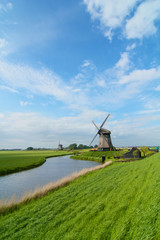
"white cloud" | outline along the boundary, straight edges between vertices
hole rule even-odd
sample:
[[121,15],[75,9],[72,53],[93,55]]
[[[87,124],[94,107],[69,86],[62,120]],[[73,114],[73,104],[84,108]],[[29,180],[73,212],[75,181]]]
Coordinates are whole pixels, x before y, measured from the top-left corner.
[[127,46],[126,50],[128,51],[133,50],[136,46],[136,44],[134,43],[131,45]]
[[9,45],[6,39],[2,38],[0,38],[0,55],[2,56],[7,55],[8,49],[8,45]]
[[143,84],[143,83],[158,79],[160,78],[160,66],[156,68],[147,69],[137,70],[135,70],[131,72],[127,75],[122,76],[120,80],[119,81],[120,84],[125,84],[133,82],[136,82],[138,85],[138,83]]
[[0,88],[2,90],[6,90],[14,93],[18,93],[18,91],[12,88],[5,86],[1,85]]
[[128,39],[140,38],[140,39],[145,36],[147,37],[156,33],[157,29],[156,24],[155,26],[155,21],[159,19],[160,17],[160,1],[158,0],[147,0],[149,1],[144,1],[138,8],[133,17],[127,21],[126,28],[126,35]]
[[0,49],[6,47],[8,43],[4,38],[0,38]]
[[116,0],[83,0],[83,2],[87,5],[87,9],[89,13],[90,13],[93,20],[96,19],[98,19],[103,27],[105,28],[104,32],[105,36],[107,36],[110,40],[112,37],[112,30],[113,30],[119,27],[122,27],[123,24],[125,19],[130,13],[136,5],[137,3],[141,1],[142,0],[120,0],[122,1]]
[[126,52],[125,52],[121,54],[121,56],[120,60],[116,63],[115,68],[119,70],[121,72],[127,72],[127,71],[130,67],[131,66],[131,62],[129,58],[129,54]]
[[5,12],[13,8],[13,4],[10,2],[9,2],[5,4],[0,3],[0,11],[5,11]]
[[87,67],[92,65],[92,62],[89,60],[85,60],[83,64],[81,66],[82,68]]
[[12,9],[13,7],[13,6],[12,2],[8,2],[6,6],[7,6],[8,9]]
[[154,22],[160,18],[160,4],[159,0],[82,0],[87,7],[87,11],[90,13],[92,20],[99,20],[103,32],[106,37],[111,41],[113,36],[115,28],[121,28],[124,35],[129,39],[140,38],[147,37],[156,33],[157,28]]
[[[79,82],[74,86],[71,84],[66,84],[61,78],[61,77],[54,73],[54,72],[44,68],[40,69],[35,69],[31,67],[24,65],[13,64],[5,61],[0,61],[0,81],[3,86],[14,89],[20,91],[25,90],[31,94],[46,95],[54,97],[57,100],[61,101],[71,108],[75,108],[79,109],[85,106],[90,105],[90,103],[85,92],[87,88],[84,89],[84,78],[79,75],[74,78]],[[81,79],[83,82],[82,86],[78,85]]]
[[20,101],[20,105],[23,107],[31,104],[30,102],[24,101]]
[[156,91],[160,91],[160,85],[155,88]]
[[1,60],[0,65],[0,76],[1,80],[16,89],[21,88],[27,89],[31,92],[39,94],[46,94],[54,96],[58,99],[64,100],[67,94],[65,90],[65,86],[64,82],[60,79],[61,78],[52,72],[46,69],[37,70],[28,66],[22,65],[18,65],[12,64]]

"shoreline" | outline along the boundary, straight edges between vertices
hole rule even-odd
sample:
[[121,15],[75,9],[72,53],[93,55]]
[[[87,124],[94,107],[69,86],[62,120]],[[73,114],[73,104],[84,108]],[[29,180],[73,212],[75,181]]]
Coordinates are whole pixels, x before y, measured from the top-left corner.
[[4,200],[0,200],[0,215],[3,215],[7,213],[8,212],[12,212],[18,208],[19,207],[35,199],[40,198],[48,194],[49,192],[54,191],[69,184],[70,183],[81,176],[83,176],[90,172],[91,172],[104,168],[112,164],[113,162],[111,161],[106,162],[106,163],[89,168],[85,168],[78,172],[75,172],[70,175],[63,178],[55,182],[52,182],[47,184],[42,187],[36,189],[25,194],[19,199],[14,196],[9,199]]
[[40,166],[44,164],[48,158],[57,157],[65,156],[70,155],[72,154],[64,154],[60,155],[56,155],[43,157],[43,159],[41,160],[42,161],[36,164],[33,164],[29,166],[23,167],[18,167],[14,169],[8,170],[6,171],[8,172],[4,172],[3,169],[0,173],[0,177],[6,176],[11,174],[20,172],[30,170]]

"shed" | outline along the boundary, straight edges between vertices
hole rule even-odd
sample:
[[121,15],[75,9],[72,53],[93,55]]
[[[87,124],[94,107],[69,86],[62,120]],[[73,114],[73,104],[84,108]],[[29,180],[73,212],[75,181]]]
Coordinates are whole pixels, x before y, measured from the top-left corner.
[[[123,155],[123,158],[130,158],[128,159],[135,158],[139,158],[137,159],[141,158],[141,152],[137,147],[133,147],[131,150],[131,151],[128,152]],[[134,155],[134,151],[136,151],[136,156]]]

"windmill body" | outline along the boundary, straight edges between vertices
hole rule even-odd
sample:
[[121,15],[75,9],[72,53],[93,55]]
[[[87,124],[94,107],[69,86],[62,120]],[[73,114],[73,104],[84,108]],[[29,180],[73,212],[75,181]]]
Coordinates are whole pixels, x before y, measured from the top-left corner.
[[99,139],[98,150],[101,151],[108,151],[113,149],[113,147],[110,135],[111,133],[109,130],[105,129],[101,129],[101,131],[99,135]]
[[90,146],[92,142],[93,142],[97,135],[99,135],[99,141],[98,150],[101,151],[106,151],[113,150],[113,147],[110,134],[112,133],[109,130],[102,128],[110,115],[109,113],[108,115],[100,127],[99,129],[97,125],[96,125],[94,121],[92,121],[94,125],[97,129],[98,131],[94,137],[90,144]]

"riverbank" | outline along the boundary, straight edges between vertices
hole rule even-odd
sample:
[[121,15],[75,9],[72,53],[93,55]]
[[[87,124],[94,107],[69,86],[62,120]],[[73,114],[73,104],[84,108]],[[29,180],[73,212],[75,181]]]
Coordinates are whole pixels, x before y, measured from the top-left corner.
[[11,212],[19,207],[19,206],[29,202],[32,200],[39,198],[46,195],[50,192],[57,189],[65,186],[68,184],[81,176],[85,175],[90,172],[104,168],[112,164],[112,161],[109,161],[104,164],[99,165],[89,168],[85,168],[80,171],[76,172],[74,172],[69,176],[64,177],[61,179],[55,182],[51,182],[41,187],[37,188],[33,191],[30,191],[22,196],[20,199],[15,196],[14,196],[7,200],[0,200],[0,214],[3,214],[9,211],[10,212]]
[[126,148],[125,150],[117,151],[89,151],[82,153],[75,155],[77,154],[72,155],[70,158],[78,160],[86,160],[91,161],[102,162],[102,156],[105,156],[105,160],[106,162],[110,160],[115,161],[114,156],[119,156],[117,157],[123,158],[121,157],[125,154],[124,153],[128,151]]
[[72,154],[72,151],[63,151],[47,150],[41,151],[43,150],[34,150],[30,151],[0,151],[0,176],[2,176],[13,173],[18,172],[25,170],[31,169],[37,167],[41,165],[45,162],[47,158],[59,156],[69,155]]
[[[116,162],[117,161],[122,161],[124,162],[134,160],[140,160],[136,158],[132,159],[125,159],[123,158],[124,154],[128,152],[128,151],[127,147],[126,149],[122,149],[117,151],[93,151],[89,150],[89,151],[72,155],[70,158],[80,160],[86,160],[91,161],[102,162],[102,156],[105,156],[105,161],[107,161],[111,160]],[[155,154],[155,152],[148,149],[145,153],[145,155],[143,151],[141,151],[141,157],[140,159],[151,156],[153,154]],[[117,160],[118,159],[120,160]]]
[[0,235],[2,240],[25,239],[27,240],[32,239],[36,240],[41,239],[126,239],[151,239],[158,240],[160,237],[160,231],[159,227],[160,223],[159,208],[160,210],[159,194],[160,174],[160,153],[158,153],[141,161],[137,161],[128,163],[115,163],[106,168],[91,172],[67,184],[66,186],[50,192],[45,196],[31,201],[18,207],[14,212],[6,212],[4,216],[0,216]]

